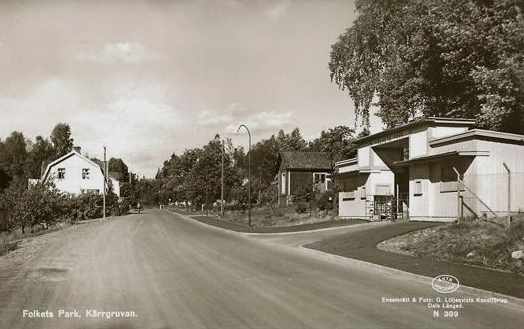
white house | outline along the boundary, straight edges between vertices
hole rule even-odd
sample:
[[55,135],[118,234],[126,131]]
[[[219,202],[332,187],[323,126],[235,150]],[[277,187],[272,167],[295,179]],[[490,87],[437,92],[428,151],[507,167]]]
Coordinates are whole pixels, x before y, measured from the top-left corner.
[[[82,193],[102,193],[104,186],[104,174],[101,166],[74,150],[51,162],[47,167],[42,177],[42,181],[52,181],[58,190],[74,195],[78,195]],[[120,183],[116,178],[109,176],[109,185],[117,196],[120,197]]]
[[410,220],[431,221],[452,221],[459,217],[505,216],[509,213],[524,212],[524,135],[519,135],[471,128],[475,125],[475,120],[429,117],[355,140],[358,151],[357,158],[336,162],[334,177],[339,190],[339,215],[344,218],[363,218],[374,220],[389,218],[409,217]]

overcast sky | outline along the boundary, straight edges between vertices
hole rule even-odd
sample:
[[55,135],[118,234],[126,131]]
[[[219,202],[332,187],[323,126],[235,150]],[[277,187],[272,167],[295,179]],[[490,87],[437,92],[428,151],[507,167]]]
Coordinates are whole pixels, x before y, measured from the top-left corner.
[[65,122],[71,126],[75,143],[91,156],[102,157],[102,147],[106,144],[109,156],[123,158],[133,172],[152,177],[173,152],[180,153],[185,149],[203,145],[218,133],[224,137],[232,137],[235,144],[246,146],[247,135],[232,135],[241,122],[251,127],[254,142],[277,133],[280,127],[288,131],[298,126],[306,139],[317,137],[321,130],[338,125],[354,126],[353,104],[348,95],[330,82],[328,66],[330,47],[352,22],[355,16],[353,3],[344,1],[264,2],[94,2],[77,2],[0,2],[0,138],[4,139],[15,129],[33,140],[38,135],[48,136],[56,123]]

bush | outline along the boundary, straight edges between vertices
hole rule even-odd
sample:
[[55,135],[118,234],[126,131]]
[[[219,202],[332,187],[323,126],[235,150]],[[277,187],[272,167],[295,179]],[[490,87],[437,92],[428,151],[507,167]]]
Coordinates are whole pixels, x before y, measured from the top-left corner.
[[302,202],[298,202],[295,208],[296,213],[301,214],[306,213],[308,211],[308,207],[306,203]]
[[326,210],[333,210],[334,208],[333,204],[334,196],[334,192],[329,190],[324,192],[318,197],[317,203],[318,209],[323,211]]
[[312,183],[306,183],[297,187],[297,188],[293,195],[293,201],[296,202],[309,202],[313,200],[315,195],[315,192],[314,192]]
[[245,204],[232,204],[228,205],[224,205],[224,211],[241,211],[243,212],[247,210],[247,205]]
[[[73,221],[79,221],[89,219],[99,218],[103,216],[103,196],[98,194],[90,193],[77,196],[69,196],[60,192],[51,183],[39,183],[27,189],[18,187],[10,187],[0,194],[0,231],[11,231],[14,229],[21,228],[24,234],[26,228],[31,228],[31,232],[35,226],[43,223],[47,227],[58,222]],[[106,215],[119,215],[127,213],[129,209],[129,202],[119,202],[118,196],[111,192],[106,197]]]
[[26,227],[32,227],[43,222],[47,225],[54,223],[57,219],[57,214],[60,215],[63,211],[63,196],[48,183],[40,183],[28,189],[13,187],[8,188],[0,197],[0,208],[5,210],[6,215],[1,226],[6,230],[10,231],[21,226],[23,234]]
[[260,196],[260,200],[258,200],[260,205],[269,205],[273,206],[276,205],[277,201],[277,191],[278,187],[275,185],[271,184],[261,191]]
[[130,200],[126,198],[127,199],[124,199],[120,202],[118,203],[119,207],[119,214],[121,215],[128,214],[131,206],[131,204]]

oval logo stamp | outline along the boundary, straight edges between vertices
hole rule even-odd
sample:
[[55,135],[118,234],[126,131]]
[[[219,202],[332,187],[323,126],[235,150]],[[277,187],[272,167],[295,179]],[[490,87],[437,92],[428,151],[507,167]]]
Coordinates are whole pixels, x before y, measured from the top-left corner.
[[440,275],[432,279],[431,285],[433,289],[438,292],[443,293],[450,293],[455,291],[459,288],[460,284],[458,279],[455,277],[451,275]]

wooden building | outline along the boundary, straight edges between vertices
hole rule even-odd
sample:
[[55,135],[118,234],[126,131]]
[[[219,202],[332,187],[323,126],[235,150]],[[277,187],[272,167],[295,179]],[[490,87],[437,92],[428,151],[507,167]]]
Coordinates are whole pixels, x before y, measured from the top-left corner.
[[471,217],[504,216],[510,213],[524,212],[524,136],[485,130],[473,129],[475,122],[469,119],[425,118],[358,139],[354,142],[358,149],[357,158],[336,162],[334,177],[339,190],[339,215],[343,218],[366,218],[372,220],[407,217],[411,220],[442,221],[453,221],[459,216]]
[[312,188],[321,193],[330,188],[331,184],[331,179],[327,177],[331,174],[333,163],[328,153],[318,152],[304,152],[297,151],[293,152],[280,152],[277,165],[279,169],[278,174],[278,202],[279,206],[283,207],[293,202],[293,194],[308,184],[313,184]]
[[[104,185],[104,175],[103,166],[85,157],[75,150],[74,150],[48,164],[42,177],[42,181],[52,181],[57,189],[65,193],[72,195],[79,195],[83,193],[94,193],[96,194],[103,193]],[[120,181],[111,175],[107,175],[109,180],[106,185],[106,190],[110,189],[120,198]]]

